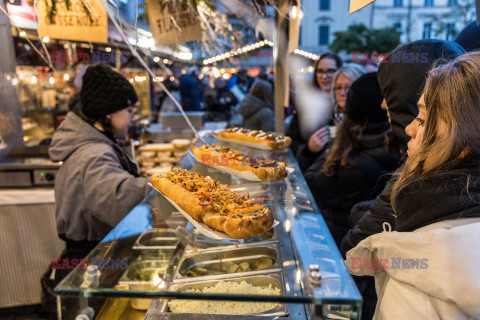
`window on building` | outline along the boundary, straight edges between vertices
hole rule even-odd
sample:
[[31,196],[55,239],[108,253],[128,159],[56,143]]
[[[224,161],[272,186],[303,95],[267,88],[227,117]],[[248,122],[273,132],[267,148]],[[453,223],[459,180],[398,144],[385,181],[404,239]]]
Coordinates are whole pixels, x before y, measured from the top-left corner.
[[430,22],[425,22],[423,26],[423,39],[430,39],[431,37],[432,23]]
[[329,43],[329,29],[330,29],[328,25],[320,25],[319,28],[318,32],[319,32],[318,40],[318,44],[321,45],[328,45]]
[[450,41],[454,40],[455,36],[456,36],[456,32],[455,23],[447,23],[446,28],[446,40],[450,40]]
[[448,0],[448,6],[453,6],[457,5],[457,0]]
[[425,0],[425,6],[428,7],[433,7],[434,5],[434,0]]
[[394,7],[402,7],[403,5],[403,0],[394,0]]
[[326,10],[330,10],[330,0],[319,0],[319,10],[326,11]]

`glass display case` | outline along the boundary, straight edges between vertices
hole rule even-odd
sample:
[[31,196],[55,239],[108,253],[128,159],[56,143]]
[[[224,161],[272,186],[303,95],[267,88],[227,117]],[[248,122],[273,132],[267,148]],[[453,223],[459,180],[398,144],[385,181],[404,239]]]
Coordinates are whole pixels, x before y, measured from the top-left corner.
[[[176,167],[202,173],[229,185],[232,190],[247,192],[254,201],[270,208],[279,224],[261,236],[240,240],[213,240],[202,235],[154,188],[109,234],[55,289],[61,319],[251,319],[259,317],[263,319],[361,319],[361,297],[321,216],[291,151],[265,151],[219,141],[209,135],[201,144],[206,142],[233,147],[242,152],[274,158],[294,169],[285,179],[275,182],[251,182],[198,163],[189,152]],[[232,313],[244,315],[228,315]]]

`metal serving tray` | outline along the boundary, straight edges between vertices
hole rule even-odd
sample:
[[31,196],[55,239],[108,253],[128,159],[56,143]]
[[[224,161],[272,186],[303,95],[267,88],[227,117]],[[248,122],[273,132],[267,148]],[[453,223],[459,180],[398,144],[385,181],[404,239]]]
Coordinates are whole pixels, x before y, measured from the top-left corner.
[[180,242],[174,231],[171,229],[152,229],[140,235],[133,246],[133,250],[139,250],[141,255],[142,259],[149,260],[169,260],[174,254]]
[[[127,290],[136,290],[140,291],[149,290],[157,290],[161,291],[166,289],[170,282],[168,275],[173,273],[172,266],[170,265],[170,261],[166,260],[162,261],[155,260],[151,261],[147,260],[138,260],[131,263],[129,267],[120,278],[119,283],[119,287],[126,287]],[[147,310],[152,300],[153,299],[133,298],[130,301],[131,306],[137,310]],[[153,281],[154,274],[159,274],[159,280]]]
[[[124,272],[119,281],[119,285],[129,285],[131,290],[153,290],[154,288],[151,280],[148,275],[158,273],[164,275],[168,275],[169,263],[171,262],[167,260],[138,260],[131,263],[128,269]],[[132,286],[137,286],[133,289]]]
[[193,230],[193,240],[186,246],[185,251],[191,253],[207,251],[216,251],[220,248],[224,248],[234,246],[238,247],[251,246],[256,246],[268,244],[277,243],[278,242],[277,231],[275,227],[265,233],[257,236],[237,241],[233,240],[224,240],[220,241],[211,239]]
[[[220,280],[240,283],[240,282],[244,281],[254,286],[267,287],[272,284],[272,287],[279,288],[281,292],[281,295],[284,295],[284,283],[283,274],[279,272],[268,275],[247,276],[231,279],[221,279],[205,281],[193,282],[187,284],[183,283],[172,284],[169,291],[175,291],[180,292],[193,289],[201,290],[207,287],[215,286]],[[288,310],[286,304],[278,304],[276,307],[265,312],[252,314],[256,316],[288,316]],[[162,303],[156,304],[156,307],[163,307],[163,310],[157,310],[160,312],[170,313],[166,299],[160,300]],[[232,318],[236,316],[231,315]]]
[[[278,247],[274,244],[266,245],[254,247],[232,247],[218,248],[216,251],[202,252],[195,254],[186,254],[181,260],[176,271],[174,278],[174,282],[186,282],[199,281],[196,279],[218,279],[238,277],[244,277],[248,275],[255,275],[269,273],[282,270],[281,261],[279,254]],[[247,263],[252,269],[258,261],[263,258],[267,258],[273,260],[273,265],[264,269],[243,271],[228,271],[236,268],[233,264]],[[219,274],[212,274],[202,275],[195,277],[189,277],[186,273],[190,270],[199,270],[194,268],[203,268],[215,272]]]

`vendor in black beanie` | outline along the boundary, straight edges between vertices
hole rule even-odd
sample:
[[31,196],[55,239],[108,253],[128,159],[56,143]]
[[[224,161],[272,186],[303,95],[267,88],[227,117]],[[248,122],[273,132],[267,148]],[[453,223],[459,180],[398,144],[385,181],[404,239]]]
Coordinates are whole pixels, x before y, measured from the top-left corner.
[[128,129],[135,121],[135,105],[138,99],[133,86],[120,74],[108,66],[100,65],[91,65],[83,76],[83,84],[80,95],[81,106],[77,112],[70,111],[54,134],[49,152],[50,158],[54,161],[64,161],[55,179],[56,219],[58,234],[66,242],[68,259],[82,258],[87,254],[141,201],[148,191],[147,179],[139,176],[139,169],[133,157],[117,143],[117,139],[125,135]]
[[349,229],[349,217],[351,208],[357,203],[375,198],[383,189],[388,178],[385,174],[395,169],[398,165],[397,159],[387,150],[387,133],[390,128],[386,111],[381,109],[381,105],[383,98],[378,82],[376,73],[370,73],[362,76],[355,81],[350,88],[346,102],[346,114],[343,120],[336,130],[336,136],[330,149],[318,159],[306,170],[304,175],[318,206],[335,241],[339,245],[341,240]]
[[83,83],[80,94],[81,98],[81,109],[84,115],[93,119],[100,119],[107,115],[134,105],[138,100],[136,93],[131,83],[120,74],[107,66],[99,64],[88,67],[82,79]]
[[118,121],[123,119],[116,116],[118,111],[125,110],[129,110],[134,117],[134,107],[138,100],[136,93],[131,83],[120,74],[107,66],[99,64],[88,67],[82,79],[83,83],[80,94],[81,111],[79,115],[84,120],[104,132],[110,139],[114,140],[125,134],[136,119],[132,118],[130,123],[125,119]]

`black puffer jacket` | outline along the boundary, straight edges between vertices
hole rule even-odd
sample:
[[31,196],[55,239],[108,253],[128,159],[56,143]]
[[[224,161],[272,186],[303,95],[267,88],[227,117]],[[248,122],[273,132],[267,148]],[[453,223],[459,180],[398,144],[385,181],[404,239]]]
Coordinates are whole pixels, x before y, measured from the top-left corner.
[[[461,46],[450,41],[434,40],[420,40],[398,47],[391,53],[387,62],[380,65],[378,76],[379,83],[388,106],[391,124],[391,138],[397,139],[399,148],[404,151],[410,138],[405,132],[405,127],[419,114],[416,104],[423,90],[423,86],[429,71],[435,61],[439,59],[450,60],[466,52]],[[343,256],[361,241],[371,235],[382,231],[383,222],[387,222],[394,226],[395,222],[390,200],[391,190],[395,181],[390,180],[370,208],[353,228],[348,231],[341,244],[340,250]]]
[[323,171],[323,167],[327,154],[323,154],[306,171],[304,175],[317,204],[338,246],[343,237],[349,229],[349,216],[351,208],[356,203],[374,198],[382,191],[388,178],[385,174],[394,170],[398,166],[398,161],[388,150],[385,145],[385,132],[388,128],[388,123],[374,123],[368,125],[358,143],[353,159],[353,164],[351,168],[340,167],[334,176],[326,176]]

